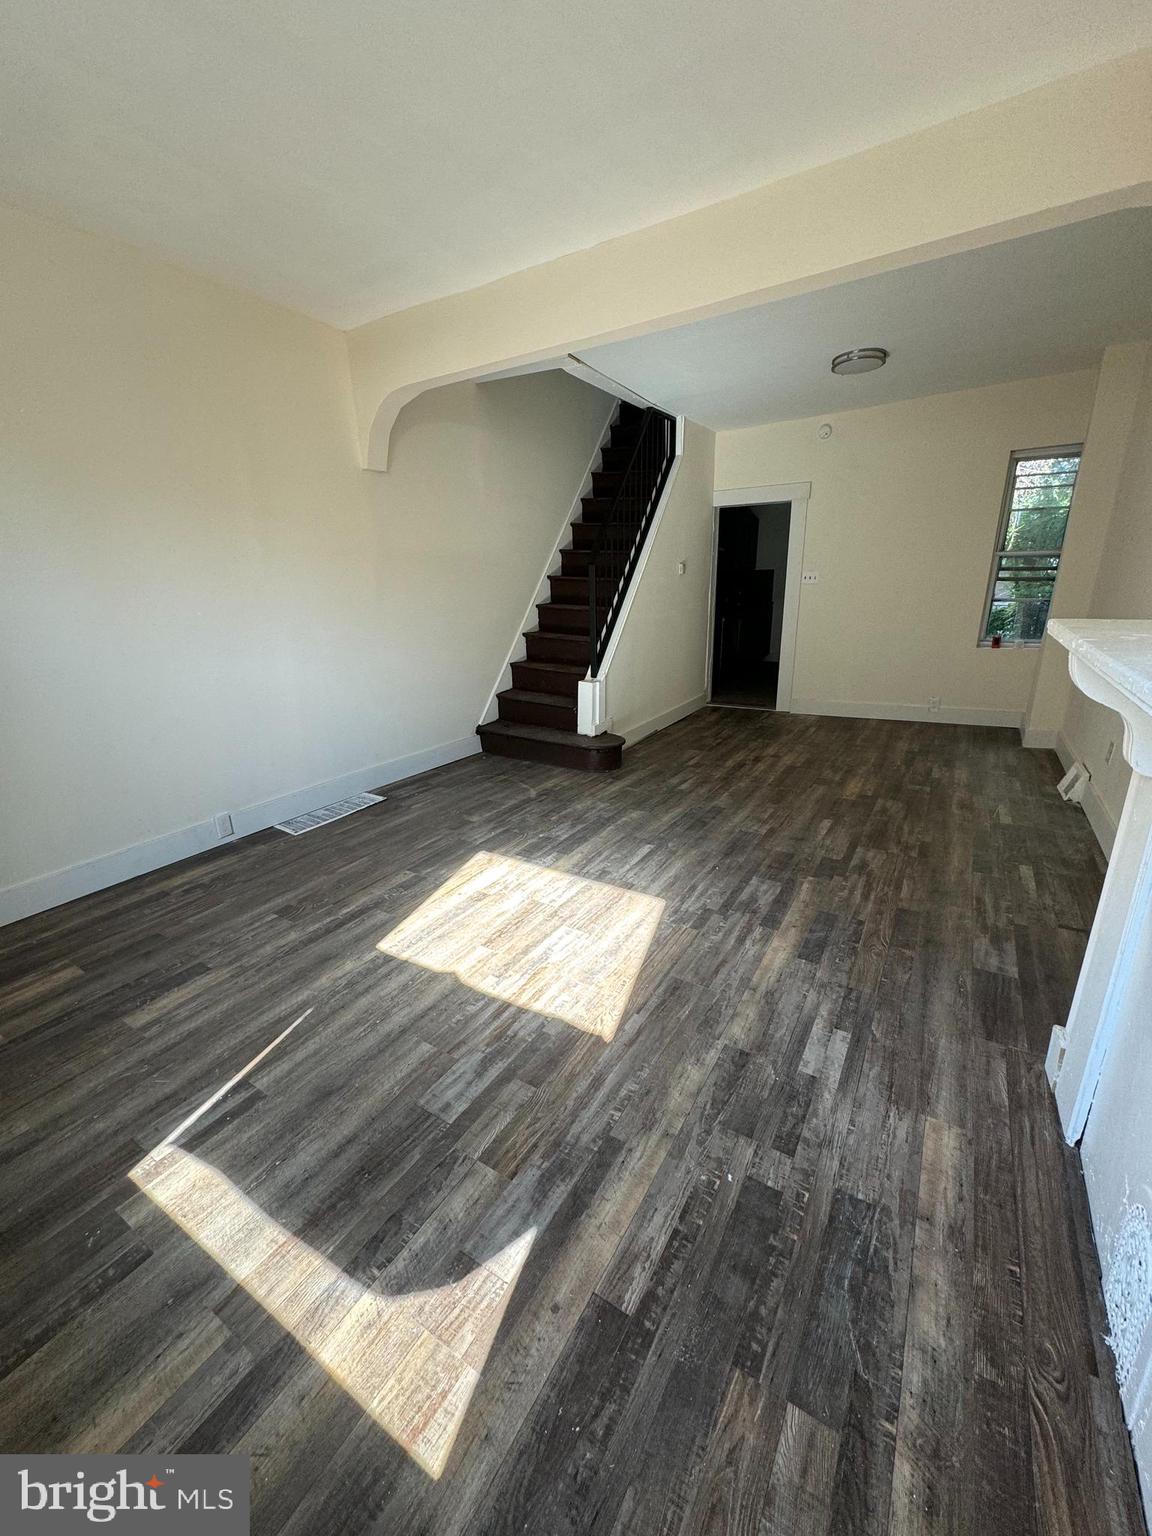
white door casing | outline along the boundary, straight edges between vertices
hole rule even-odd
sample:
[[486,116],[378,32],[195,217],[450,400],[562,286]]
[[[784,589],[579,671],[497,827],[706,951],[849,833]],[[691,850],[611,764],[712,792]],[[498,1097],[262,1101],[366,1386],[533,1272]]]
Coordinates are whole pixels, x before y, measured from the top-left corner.
[[719,509],[788,502],[790,507],[789,537],[776,704],[776,712],[791,712],[807,511],[811,490],[811,481],[716,490],[713,501],[712,567],[707,622],[706,674],[710,693],[711,687],[713,635],[715,621],[716,569],[718,543]]

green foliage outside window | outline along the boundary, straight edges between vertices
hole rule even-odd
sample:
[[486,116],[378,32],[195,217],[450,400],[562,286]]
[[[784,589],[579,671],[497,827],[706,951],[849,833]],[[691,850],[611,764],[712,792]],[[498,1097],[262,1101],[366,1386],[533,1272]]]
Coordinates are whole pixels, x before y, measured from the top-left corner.
[[1034,643],[1043,638],[1080,460],[1079,451],[1055,455],[1013,456],[1006,496],[1000,547],[997,552],[983,639],[998,637],[1005,643]]

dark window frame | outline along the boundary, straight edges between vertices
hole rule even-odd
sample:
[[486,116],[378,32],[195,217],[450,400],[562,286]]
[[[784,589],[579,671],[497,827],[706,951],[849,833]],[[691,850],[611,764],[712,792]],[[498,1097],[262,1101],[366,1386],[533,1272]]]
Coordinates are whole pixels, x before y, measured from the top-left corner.
[[[984,600],[978,642],[980,647],[993,648],[993,636],[989,631],[997,586],[1000,581],[1029,572],[1036,572],[1033,579],[1049,582],[1049,607],[1059,572],[1064,541],[1081,465],[1083,442],[1015,451],[1011,452],[1004,488],[990,573]],[[1020,465],[1029,461],[1075,457],[1077,466],[1059,545],[1051,549],[1023,550],[1006,547]],[[1034,639],[1009,639],[1002,642],[1005,647],[1038,646],[1044,641],[1042,635]]]

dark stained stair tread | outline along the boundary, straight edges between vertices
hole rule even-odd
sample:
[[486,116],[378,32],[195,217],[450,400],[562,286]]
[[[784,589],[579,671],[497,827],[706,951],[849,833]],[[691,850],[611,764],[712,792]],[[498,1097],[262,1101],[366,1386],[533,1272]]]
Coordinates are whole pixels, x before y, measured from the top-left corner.
[[526,632],[524,636],[528,660],[536,662],[548,662],[557,661],[581,666],[585,676],[591,651],[590,640],[586,625],[581,632],[566,632],[561,630],[541,629]]
[[527,689],[520,686],[514,686],[497,694],[499,717],[502,721],[543,726],[574,732],[577,724],[577,697],[575,691],[563,692]]
[[612,512],[614,505],[614,499],[610,494],[586,496],[581,499],[582,519],[594,523],[605,520]]
[[624,746],[624,737],[610,733],[605,733],[595,736],[587,736],[572,732],[564,732],[549,728],[494,721],[479,726],[478,731],[521,736],[562,745],[574,744],[587,748],[605,749]]
[[567,574],[562,572],[551,575],[549,579],[553,600],[559,602],[576,602],[588,603],[589,579],[585,574]]
[[532,690],[516,687],[500,691],[497,699],[513,699],[519,702],[569,707],[572,701],[566,696],[552,692]]
[[587,636],[589,625],[589,608],[587,604],[571,604],[548,601],[537,605],[541,629],[550,632],[562,632],[570,635]]
[[592,548],[603,538],[624,530],[625,524],[592,521],[579,521],[573,524],[574,548]]
[[512,662],[513,688],[524,691],[540,693],[572,705],[578,696],[579,683],[587,674],[587,667],[583,665],[570,665],[562,661],[536,660],[522,660]]
[[587,664],[562,660],[538,660],[527,659],[515,662],[511,665],[529,668],[536,668],[551,673],[560,673],[571,676],[578,681],[586,678],[588,670]]
[[592,737],[546,727],[498,720],[478,726],[477,731],[485,751],[532,761],[539,761],[558,766],[582,768],[593,771],[603,771],[620,768],[624,738],[608,733]]

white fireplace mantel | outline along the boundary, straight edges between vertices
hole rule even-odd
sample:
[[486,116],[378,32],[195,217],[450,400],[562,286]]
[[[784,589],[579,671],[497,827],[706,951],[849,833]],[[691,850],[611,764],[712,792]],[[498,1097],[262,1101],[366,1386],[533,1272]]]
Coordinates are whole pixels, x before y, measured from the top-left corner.
[[1124,755],[1133,773],[1067,1024],[1053,1031],[1047,1064],[1066,1138],[1075,1143],[1082,1135],[1109,1046],[1126,1003],[1140,945],[1147,945],[1152,907],[1152,621],[1106,620],[1052,620],[1047,629],[1052,638],[1068,650],[1070,675],[1081,692],[1122,715]]

